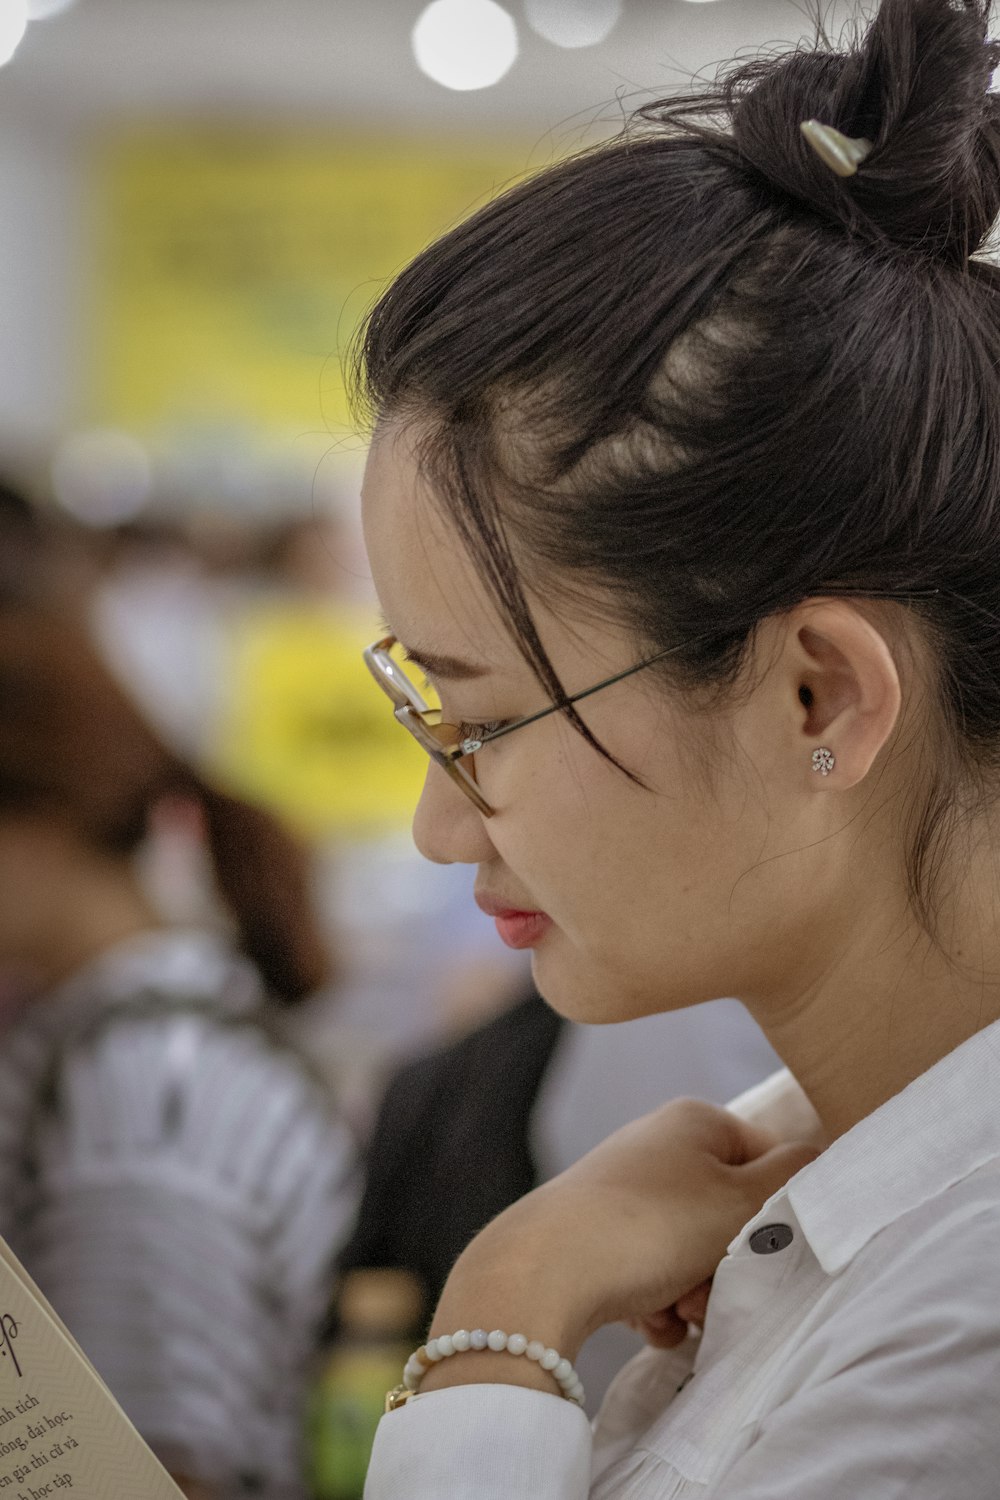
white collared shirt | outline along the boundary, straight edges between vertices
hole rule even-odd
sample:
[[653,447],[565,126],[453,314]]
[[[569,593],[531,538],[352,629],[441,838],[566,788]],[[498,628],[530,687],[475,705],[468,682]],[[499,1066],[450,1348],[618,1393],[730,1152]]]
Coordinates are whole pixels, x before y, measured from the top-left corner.
[[[1000,1492],[1000,1028],[998,1021],[965,1043],[839,1139],[772,1198],[734,1240],[716,1274],[704,1334],[671,1352],[643,1351],[616,1378],[592,1431],[581,1410],[559,1397],[509,1385],[469,1385],[421,1395],[381,1420],[366,1487],[367,1500],[661,1500],[996,1500]],[[740,1112],[760,1117],[762,1103],[786,1109],[794,1086],[786,1073],[736,1102]]]

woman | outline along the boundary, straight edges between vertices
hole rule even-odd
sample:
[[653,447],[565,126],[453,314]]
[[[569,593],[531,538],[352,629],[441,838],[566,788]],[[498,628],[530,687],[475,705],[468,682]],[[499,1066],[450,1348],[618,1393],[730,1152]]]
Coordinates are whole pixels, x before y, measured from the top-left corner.
[[[190,1496],[213,1500],[255,1494],[299,1500],[301,1407],[308,1358],[348,1212],[349,1138],[299,1060],[273,1039],[264,987],[277,1002],[294,1002],[325,980],[329,961],[308,914],[303,855],[270,817],[207,786],[158,741],[94,654],[71,628],[26,605],[0,610],[0,977],[31,998],[0,1047],[0,1228],[154,1450]],[[136,859],[151,818],[171,798],[201,807],[220,895],[233,916],[233,941],[211,929],[166,926],[149,903]]]
[[[364,494],[372,572],[392,631],[441,697],[444,724],[427,721],[389,643],[368,654],[401,719],[434,755],[414,829],[428,858],[477,864],[479,901],[511,943],[533,946],[535,982],[557,1011],[598,1024],[737,995],[791,1070],[739,1116],[690,1102],[648,1116],[494,1220],[460,1256],[405,1384],[421,1393],[382,1419],[367,1486],[371,1499],[522,1496],[548,1500],[833,1500],[845,1496],[993,1500],[1000,1471],[1000,1261],[1000,966],[997,773],[1000,762],[1000,275],[975,258],[1000,207],[1000,101],[987,91],[999,57],[981,0],[885,0],[869,32],[844,53],[821,47],[738,67],[715,94],[648,107],[628,137],[553,167],[500,198],[424,252],[383,296],[366,323],[361,368],[377,421]],[[654,1344],[618,1377],[591,1438],[571,1364],[589,1331],[612,1319],[640,1320]],[[818,1157],[797,1125],[783,1142],[778,1115],[797,1103],[815,1111],[826,1148]]]

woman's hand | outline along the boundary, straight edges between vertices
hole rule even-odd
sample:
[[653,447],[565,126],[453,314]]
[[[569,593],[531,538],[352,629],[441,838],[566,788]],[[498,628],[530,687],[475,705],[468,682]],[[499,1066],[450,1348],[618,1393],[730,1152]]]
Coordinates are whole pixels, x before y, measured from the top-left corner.
[[[710,1104],[677,1099],[615,1133],[567,1171],[521,1199],[488,1225],[457,1260],[432,1323],[431,1336],[477,1327],[502,1329],[545,1341],[573,1361],[587,1336],[608,1321],[631,1321],[662,1347],[675,1343],[688,1331],[681,1313],[703,1305],[705,1287],[731,1240],[772,1194],[818,1154],[811,1146],[779,1143],[774,1135]],[[476,1352],[437,1363],[424,1379],[423,1390],[470,1381],[501,1381],[552,1389],[551,1377],[527,1360]]]
[[712,1279],[708,1279],[681,1298],[673,1305],[641,1318],[630,1318],[628,1323],[636,1332],[640,1333],[651,1346],[662,1349],[671,1348],[682,1342],[687,1335],[692,1324],[702,1329],[706,1318],[709,1299],[712,1288]]

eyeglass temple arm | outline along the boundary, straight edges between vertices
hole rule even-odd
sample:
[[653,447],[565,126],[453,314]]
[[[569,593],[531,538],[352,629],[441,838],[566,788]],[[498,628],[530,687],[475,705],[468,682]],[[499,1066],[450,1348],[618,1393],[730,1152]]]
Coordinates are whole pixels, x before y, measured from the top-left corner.
[[628,677],[650,665],[683,648],[673,647],[659,653],[576,694],[568,696],[527,717],[518,719],[482,737],[478,742],[481,745],[491,742],[552,713],[572,705]]
[[[483,745],[506,735],[547,715],[578,702],[689,646],[712,638],[710,634],[693,641],[687,641],[677,646],[662,651],[621,672],[616,674],[581,692],[564,698],[525,718],[518,719],[484,736],[478,743]],[[869,596],[873,597],[906,600],[937,595],[942,591],[938,588],[928,588],[897,591],[886,591]]]

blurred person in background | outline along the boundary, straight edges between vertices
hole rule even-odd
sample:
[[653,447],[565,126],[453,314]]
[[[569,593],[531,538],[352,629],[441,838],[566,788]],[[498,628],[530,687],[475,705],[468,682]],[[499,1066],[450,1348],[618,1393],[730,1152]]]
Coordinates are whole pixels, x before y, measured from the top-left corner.
[[[301,999],[327,980],[331,963],[310,917],[300,848],[267,813],[212,789],[160,742],[80,634],[30,606],[10,604],[0,610],[0,971],[26,1001],[0,1046],[0,1230],[67,1323],[138,1428],[189,1495],[224,1500],[252,1494],[292,1500],[302,1497],[300,1438],[305,1371],[326,1297],[332,1260],[352,1206],[350,1138],[301,1060],[270,1032],[274,1007]],[[173,799],[200,808],[220,897],[232,916],[233,939],[215,930],[166,926],[143,888],[137,859],[150,819]]]
[[[103,656],[160,736],[184,758],[203,764],[216,729],[220,698],[227,682],[226,621],[245,593],[244,571],[250,547],[236,519],[229,529],[206,522],[198,530],[178,516],[166,512],[138,519],[105,534],[100,567],[94,579],[88,606],[91,626]],[[232,541],[232,567],[210,565],[209,542],[220,535]]]

